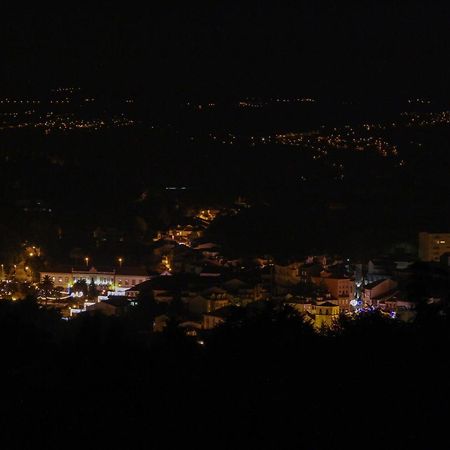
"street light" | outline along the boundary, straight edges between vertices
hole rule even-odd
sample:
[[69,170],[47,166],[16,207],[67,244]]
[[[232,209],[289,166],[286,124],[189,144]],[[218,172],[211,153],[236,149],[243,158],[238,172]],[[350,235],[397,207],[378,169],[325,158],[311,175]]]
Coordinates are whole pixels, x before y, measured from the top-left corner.
[[89,261],[89,257],[85,257],[86,267],[88,267]]
[[120,268],[121,266],[122,268],[123,259],[124,258],[119,257],[118,260]]

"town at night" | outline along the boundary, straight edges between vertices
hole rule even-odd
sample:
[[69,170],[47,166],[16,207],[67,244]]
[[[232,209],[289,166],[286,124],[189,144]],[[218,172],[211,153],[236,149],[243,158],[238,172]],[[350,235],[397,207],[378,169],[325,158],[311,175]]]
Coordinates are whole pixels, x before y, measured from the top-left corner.
[[62,5],[60,9],[10,6],[0,18],[3,51],[0,75],[0,337],[2,358],[1,447],[7,449],[86,447],[162,448],[188,447],[332,450],[351,447],[385,449],[448,449],[446,425],[450,417],[450,183],[450,63],[450,5],[443,1],[361,2],[353,5],[323,0],[284,5],[246,6],[221,2],[209,7],[96,3],[90,7]]

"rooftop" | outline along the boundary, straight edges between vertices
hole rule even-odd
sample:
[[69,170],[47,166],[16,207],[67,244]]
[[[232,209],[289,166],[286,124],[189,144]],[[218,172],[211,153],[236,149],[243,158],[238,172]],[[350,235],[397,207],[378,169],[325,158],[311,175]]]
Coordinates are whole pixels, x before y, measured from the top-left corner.
[[228,305],[228,306],[223,307],[214,311],[210,313],[205,313],[204,315],[215,317],[217,317],[225,319],[231,317],[239,308],[236,306],[232,305]]
[[328,301],[326,301],[326,302],[318,304],[318,306],[323,307],[323,306],[328,307],[335,307],[339,306],[335,304]]
[[387,280],[386,277],[385,279],[377,280],[367,284],[367,285],[364,286],[365,289],[372,289],[379,285]]
[[85,266],[57,266],[41,271],[41,273],[59,273],[70,274],[74,273],[81,274],[101,274],[131,276],[148,276],[148,271],[143,267],[119,267],[119,268],[111,266],[92,266],[89,268]]

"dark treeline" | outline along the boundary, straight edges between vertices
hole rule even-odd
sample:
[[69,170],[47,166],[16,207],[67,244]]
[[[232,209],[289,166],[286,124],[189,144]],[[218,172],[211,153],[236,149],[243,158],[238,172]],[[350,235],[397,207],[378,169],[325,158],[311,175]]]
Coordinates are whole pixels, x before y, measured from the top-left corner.
[[448,359],[450,336],[448,315],[421,306],[415,323],[406,324],[372,313],[353,319],[342,319],[337,327],[318,335],[293,312],[270,304],[263,310],[241,310],[224,325],[201,337],[206,345],[199,345],[196,338],[187,337],[171,322],[162,334],[147,333],[151,321],[132,315],[122,319],[88,315],[65,323],[56,314],[41,308],[30,298],[21,302],[0,302],[0,341],[2,357],[1,377],[3,389],[1,407],[3,448],[49,446],[63,448],[78,442],[88,447],[114,445],[129,448],[142,441],[146,448],[171,448],[175,445],[216,448],[293,448],[334,449],[356,444],[364,448],[446,448],[433,445],[445,432],[448,415],[450,389]]

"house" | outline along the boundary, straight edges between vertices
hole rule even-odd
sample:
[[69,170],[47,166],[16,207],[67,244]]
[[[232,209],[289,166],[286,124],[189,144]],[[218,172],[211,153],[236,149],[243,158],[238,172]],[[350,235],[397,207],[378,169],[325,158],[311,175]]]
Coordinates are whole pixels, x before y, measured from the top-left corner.
[[311,312],[313,303],[311,298],[301,298],[295,297],[288,295],[286,299],[285,304],[286,304],[294,309],[299,313],[302,314],[309,313]]
[[336,274],[326,271],[322,271],[320,277],[312,277],[311,279],[314,284],[324,287],[337,301],[343,308],[348,308],[351,300],[355,299],[355,283],[353,279],[343,274]]
[[204,232],[205,226],[201,221],[195,221],[197,220],[184,224],[180,224],[173,228],[171,228],[164,232],[162,231],[158,231],[156,239],[159,240],[169,240],[177,242],[178,244],[191,245],[192,241],[193,241],[202,237]]
[[169,322],[169,318],[166,314],[162,314],[155,317],[153,323],[153,331],[156,332],[163,332],[167,325],[168,320]]
[[196,337],[202,329],[203,327],[203,323],[202,319],[189,319],[189,318],[185,320],[178,324],[178,327],[182,329],[184,332],[186,336]]
[[293,286],[299,283],[301,279],[300,276],[300,270],[301,264],[297,262],[284,265],[274,265],[274,279],[276,284],[283,287],[288,287]]
[[237,278],[234,278],[222,283],[221,287],[226,291],[233,297],[234,301],[242,306],[246,306],[250,303],[267,298],[267,291],[263,288],[261,284],[257,282],[251,281],[247,283]]
[[233,315],[236,311],[239,308],[233,305],[230,305],[223,307],[212,312],[203,314],[203,330],[210,330],[223,323]]
[[363,294],[362,298],[364,303],[367,305],[372,305],[376,306],[379,301],[384,300],[390,296],[393,296],[397,291],[398,283],[388,278],[386,279],[381,279],[365,285],[363,289]]
[[181,289],[184,284],[184,280],[181,277],[168,274],[155,277],[131,288],[126,291],[126,295],[131,298],[135,298],[139,296],[145,295],[153,298],[158,303],[170,303]]
[[189,299],[188,304],[189,311],[195,314],[201,314],[208,313],[212,312],[229,305],[231,302],[228,293],[224,290],[220,288],[216,287],[212,287],[203,291],[201,294]]
[[130,303],[127,297],[123,297],[115,296],[107,300],[96,303],[86,307],[86,312],[91,314],[95,313],[99,313],[103,314],[107,316],[121,316],[126,315],[130,307]]
[[329,301],[323,302],[318,302],[312,305],[310,312],[308,312],[307,317],[309,317],[313,324],[316,329],[320,329],[324,327],[331,327],[336,320],[339,316],[340,312],[339,306]]
[[205,258],[214,259],[215,259],[219,256],[220,252],[220,248],[217,244],[209,242],[207,243],[200,244],[195,247],[195,250],[200,251]]
[[339,306],[339,310],[342,312],[351,310],[351,301],[354,299],[347,296],[343,296],[337,298],[331,297],[327,300],[330,302],[338,306]]
[[417,313],[415,309],[416,305],[412,302],[407,301],[399,298],[396,294],[388,299],[379,301],[377,306],[381,309],[380,310],[388,314],[393,318],[396,318],[402,321],[407,322],[412,322],[416,317]]
[[323,265],[315,262],[307,262],[300,267],[300,275],[301,281],[305,282],[309,282],[310,281],[312,277],[319,277],[321,272],[323,269]]
[[135,298],[139,296],[141,294],[151,294],[152,292],[152,280],[155,278],[160,276],[160,274],[156,272],[151,272],[153,273],[149,273],[149,279],[140,283],[136,284],[135,286],[131,287],[125,291],[125,295],[130,298]]
[[[182,301],[187,304],[197,297],[206,296],[207,300],[221,301],[221,297],[227,297],[227,301],[231,299],[226,290],[221,288],[223,281],[222,276],[211,276],[211,277],[188,273],[180,273],[171,275],[163,275],[154,278],[127,291],[127,295],[135,297],[139,295],[145,295],[153,298],[158,303],[169,303],[176,299]],[[205,312],[200,309],[199,314]]]

